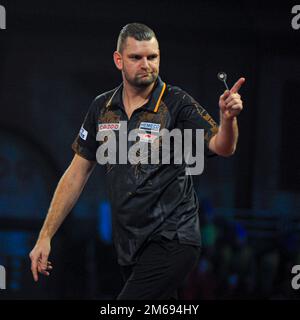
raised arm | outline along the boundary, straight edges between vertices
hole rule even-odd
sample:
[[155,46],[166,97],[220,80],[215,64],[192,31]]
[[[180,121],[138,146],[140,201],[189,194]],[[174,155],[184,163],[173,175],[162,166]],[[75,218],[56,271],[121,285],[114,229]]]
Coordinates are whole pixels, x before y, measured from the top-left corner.
[[30,253],[31,264],[31,268],[34,280],[38,282],[38,272],[48,276],[49,272],[52,268],[51,264],[48,260],[51,248],[51,240],[54,235],[66,217],[72,209],[79,197],[87,181],[95,166],[96,162],[87,160],[76,154],[75,155],[71,163],[61,178],[57,186],[46,217],[35,246]]
[[237,117],[243,108],[243,103],[241,97],[237,92],[245,81],[245,78],[240,78],[234,85],[230,90],[226,90],[223,95],[222,94],[219,101],[220,113],[220,123],[218,133],[212,137],[209,143],[209,149],[213,152],[219,155],[224,156],[228,156],[232,155],[235,151],[237,143],[238,137],[238,130]]

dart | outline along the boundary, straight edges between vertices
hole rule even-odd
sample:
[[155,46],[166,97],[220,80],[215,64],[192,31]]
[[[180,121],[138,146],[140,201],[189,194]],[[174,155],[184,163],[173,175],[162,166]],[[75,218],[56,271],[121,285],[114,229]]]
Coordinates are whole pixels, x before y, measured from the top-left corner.
[[227,90],[229,90],[226,80],[227,78],[227,74],[224,72],[219,72],[217,75],[218,79],[223,82],[224,82],[224,84]]

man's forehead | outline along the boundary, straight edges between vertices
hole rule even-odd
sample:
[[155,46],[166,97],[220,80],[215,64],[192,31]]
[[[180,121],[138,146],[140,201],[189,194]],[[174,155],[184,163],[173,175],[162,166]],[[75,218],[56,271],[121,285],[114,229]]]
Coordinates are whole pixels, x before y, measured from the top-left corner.
[[124,49],[127,53],[139,51],[153,51],[158,52],[159,50],[159,46],[157,41],[155,37],[154,37],[149,40],[145,40],[139,41],[132,37],[128,37],[125,44]]

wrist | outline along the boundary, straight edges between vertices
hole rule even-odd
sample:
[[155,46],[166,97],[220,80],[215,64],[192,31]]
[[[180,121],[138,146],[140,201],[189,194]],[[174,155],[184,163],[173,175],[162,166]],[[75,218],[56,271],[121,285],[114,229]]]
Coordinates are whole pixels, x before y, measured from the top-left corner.
[[233,126],[231,125],[237,121],[237,116],[229,117],[228,117],[221,113],[221,121],[220,121],[222,125],[229,126]]
[[40,233],[40,234],[38,238],[38,241],[46,241],[44,240],[48,241],[51,241],[51,237],[52,238],[48,233],[44,232]]

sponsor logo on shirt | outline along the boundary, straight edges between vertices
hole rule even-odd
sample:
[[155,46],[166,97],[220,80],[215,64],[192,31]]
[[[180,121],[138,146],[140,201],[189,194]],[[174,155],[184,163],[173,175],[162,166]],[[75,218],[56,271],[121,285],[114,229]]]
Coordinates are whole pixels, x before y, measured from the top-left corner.
[[147,122],[141,122],[140,126],[139,127],[140,130],[144,130],[154,132],[159,132],[160,126],[160,124]]
[[98,131],[114,130],[119,130],[120,124],[118,123],[100,123],[102,124],[98,124]]
[[86,130],[82,127],[81,127],[79,135],[83,140],[86,140],[88,135],[88,131]]
[[155,134],[143,133],[139,133],[138,136],[140,137],[140,141],[142,142],[146,142],[153,143],[154,141],[158,136]]

